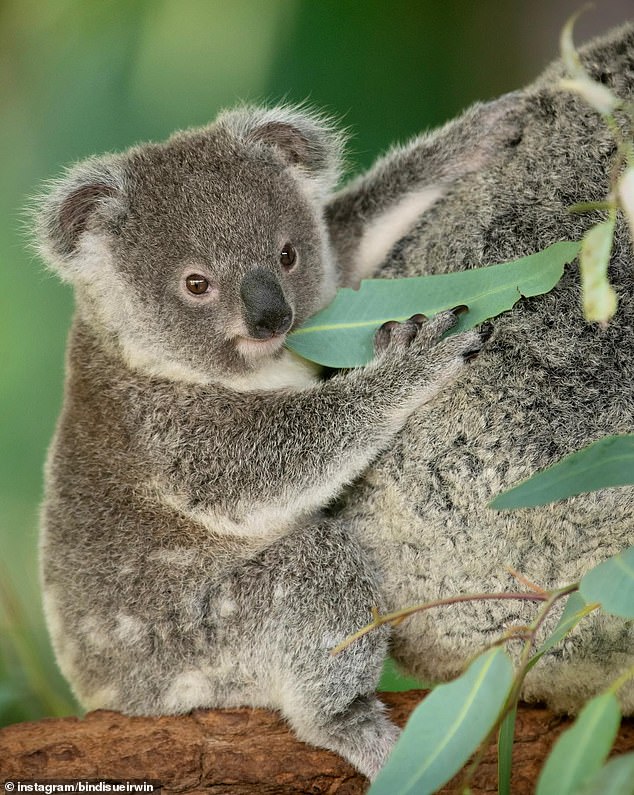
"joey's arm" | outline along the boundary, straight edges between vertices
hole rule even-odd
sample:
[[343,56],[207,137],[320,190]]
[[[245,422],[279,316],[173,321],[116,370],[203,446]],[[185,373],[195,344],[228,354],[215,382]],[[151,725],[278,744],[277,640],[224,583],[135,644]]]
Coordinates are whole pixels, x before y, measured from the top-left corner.
[[299,392],[232,393],[225,402],[222,394],[207,394],[201,390],[193,413],[183,412],[177,402],[152,417],[162,425],[156,460],[162,461],[171,490],[184,496],[186,503],[202,510],[230,516],[239,522],[258,506],[297,506],[297,513],[303,513],[322,506],[358,474],[387,443],[403,423],[398,410],[411,397],[412,385],[394,373],[394,384],[388,384],[385,368],[370,368],[339,376]]
[[332,198],[326,210],[326,216],[342,285],[356,285],[361,278],[370,278],[396,242],[405,235],[419,217],[444,193],[451,182],[467,174],[484,168],[520,136],[519,111],[521,94],[515,93],[485,104],[476,104],[456,120],[429,134],[420,136],[404,146],[395,148],[384,156],[365,174],[355,179]]
[[160,465],[159,479],[166,491],[180,502],[181,508],[207,521],[217,521],[231,531],[250,534],[270,520],[278,526],[325,505],[386,446],[416,407],[431,398],[462,369],[464,350],[479,346],[479,336],[473,331],[430,346],[418,341],[406,350],[386,353],[371,366],[335,377],[300,392],[224,393],[201,390],[184,405],[178,400],[161,400],[150,415],[152,424],[145,433],[152,460]]

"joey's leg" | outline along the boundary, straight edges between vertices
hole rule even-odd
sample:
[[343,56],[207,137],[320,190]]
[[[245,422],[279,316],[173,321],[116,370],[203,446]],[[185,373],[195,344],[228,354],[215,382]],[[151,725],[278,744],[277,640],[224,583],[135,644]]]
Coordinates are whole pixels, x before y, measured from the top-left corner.
[[383,765],[399,733],[386,716],[384,708],[375,695],[383,662],[388,651],[389,630],[385,627],[371,633],[335,657],[330,650],[339,642],[370,621],[373,607],[381,608],[380,597],[373,572],[365,561],[363,552],[349,537],[343,524],[323,519],[319,524],[294,533],[263,554],[264,569],[270,573],[272,601],[266,616],[262,637],[272,663],[270,674],[272,690],[277,691],[278,705],[299,739],[337,752],[372,779]]

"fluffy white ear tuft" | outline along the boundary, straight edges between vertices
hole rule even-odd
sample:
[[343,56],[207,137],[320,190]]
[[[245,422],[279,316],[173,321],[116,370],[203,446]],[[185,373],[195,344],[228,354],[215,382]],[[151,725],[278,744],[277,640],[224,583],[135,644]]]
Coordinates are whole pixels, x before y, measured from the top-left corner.
[[51,182],[45,192],[36,199],[33,212],[36,247],[49,266],[56,270],[65,279],[71,279],[75,273],[81,271],[81,264],[75,261],[82,235],[87,232],[97,232],[104,229],[107,221],[112,221],[123,214],[125,205],[123,197],[123,175],[120,161],[115,155],[88,159],[69,168],[62,177]]
[[275,148],[281,156],[290,166],[300,169],[305,175],[319,183],[322,190],[327,193],[333,190],[341,176],[343,152],[345,140],[343,132],[338,130],[331,119],[315,111],[301,107],[279,106],[271,108],[246,107],[223,112],[218,119],[218,124],[247,144],[251,143]]

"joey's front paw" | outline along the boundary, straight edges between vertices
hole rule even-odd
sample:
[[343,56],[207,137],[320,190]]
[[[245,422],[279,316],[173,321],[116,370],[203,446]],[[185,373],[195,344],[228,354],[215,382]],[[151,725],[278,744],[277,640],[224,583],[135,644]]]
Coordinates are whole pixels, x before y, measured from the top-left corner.
[[408,347],[416,336],[423,323],[427,320],[425,316],[421,314],[417,314],[404,321],[387,321],[376,331],[374,341],[374,350],[377,355],[383,353],[391,347],[397,350],[401,350]]
[[405,321],[389,321],[383,324],[376,332],[374,342],[375,354],[379,355],[389,350],[401,351],[409,347],[417,339],[417,344],[430,348],[439,340],[443,333],[455,325],[458,316],[469,309],[465,306],[458,306],[453,309],[438,313],[429,321],[424,314],[416,314]]

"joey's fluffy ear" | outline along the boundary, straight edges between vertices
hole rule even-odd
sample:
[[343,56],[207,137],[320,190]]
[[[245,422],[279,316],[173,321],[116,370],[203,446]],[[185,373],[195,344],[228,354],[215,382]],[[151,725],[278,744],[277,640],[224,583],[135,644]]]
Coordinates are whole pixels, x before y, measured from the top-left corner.
[[272,108],[245,107],[223,112],[217,122],[243,142],[273,147],[291,166],[301,169],[307,176],[316,181],[324,192],[332,191],[338,181],[341,173],[344,136],[335,126],[331,120],[319,113],[301,108],[280,106]]
[[46,192],[36,200],[33,214],[37,249],[49,266],[53,267],[65,280],[81,273],[82,265],[76,257],[82,235],[86,232],[104,230],[108,221],[112,221],[124,212],[122,162],[115,156],[90,158],[69,168],[61,178],[50,183]]

